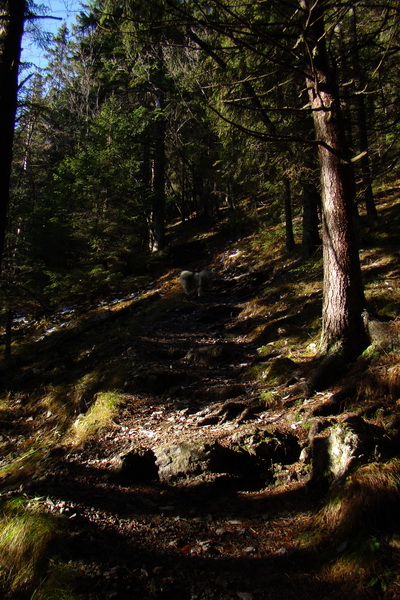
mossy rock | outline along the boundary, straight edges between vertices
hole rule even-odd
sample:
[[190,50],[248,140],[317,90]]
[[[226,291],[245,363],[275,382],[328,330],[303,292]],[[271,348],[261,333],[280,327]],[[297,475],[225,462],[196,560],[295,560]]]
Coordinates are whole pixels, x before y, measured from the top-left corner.
[[271,384],[280,385],[286,382],[291,377],[293,373],[297,368],[295,363],[290,359],[285,357],[281,357],[274,360],[271,364],[266,378],[267,382]]
[[259,381],[265,379],[268,373],[270,368],[270,364],[266,363],[258,363],[251,366],[246,372],[246,378],[250,381]]
[[186,360],[194,364],[207,366],[211,366],[219,363],[219,361],[224,360],[224,361],[229,360],[229,352],[225,345],[217,344],[212,345],[201,346],[191,349],[186,355]]
[[221,446],[218,442],[194,441],[160,446],[154,450],[158,472],[160,480],[173,483],[179,481],[188,481],[200,475],[211,474],[219,474],[223,473],[241,478],[246,478],[259,475],[255,458],[248,453],[237,451]]
[[288,433],[277,432],[270,432],[253,427],[242,433],[235,434],[231,439],[232,447],[238,451],[245,452],[264,461],[268,460],[273,463],[286,464],[290,464],[298,460],[300,452],[300,447],[296,437]]
[[162,370],[151,370],[147,373],[141,373],[135,376],[130,383],[133,389],[140,393],[155,394],[162,394],[168,392],[172,387],[183,385],[189,382],[189,378],[184,374],[178,372]]
[[315,437],[312,443],[314,477],[323,477],[334,480],[345,476],[356,467],[379,455],[384,458],[389,458],[397,451],[384,429],[368,423],[358,416],[349,416],[344,421],[333,426],[328,437],[324,435]]

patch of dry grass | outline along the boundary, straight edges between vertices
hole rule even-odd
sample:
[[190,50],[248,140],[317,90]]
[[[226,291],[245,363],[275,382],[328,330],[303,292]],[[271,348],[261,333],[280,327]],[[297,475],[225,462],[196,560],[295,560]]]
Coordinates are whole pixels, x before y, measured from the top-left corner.
[[362,466],[342,482],[337,483],[332,489],[327,504],[312,518],[310,543],[316,548],[321,561],[321,576],[331,583],[347,583],[358,595],[373,589],[384,590],[395,581],[395,577],[392,554],[389,550],[389,541],[399,536],[399,525],[398,516],[400,508],[400,459],[394,459],[385,463],[376,462]]
[[365,465],[359,468],[342,483],[337,485],[333,490],[331,499],[318,515],[315,520],[316,526],[325,534],[338,543],[376,534],[391,533],[399,527],[398,516],[400,508],[400,460],[396,459],[385,463],[378,462]]
[[74,592],[76,573],[72,566],[64,563],[57,557],[62,540],[63,528],[61,518],[44,511],[40,500],[28,500],[20,498],[15,498],[3,504],[0,513],[0,590],[7,594],[11,592],[14,598],[24,597],[34,600],[78,600],[78,596]]
[[34,503],[28,503],[18,499],[8,502],[3,508],[0,519],[0,555],[1,579],[3,586],[14,592],[20,592],[30,588],[43,570],[49,558],[50,549],[52,544],[60,532],[60,525],[58,520],[52,516],[41,512],[39,506]]
[[111,423],[112,420],[117,413],[119,406],[123,400],[122,396],[114,392],[105,392],[98,394],[94,402],[86,413],[79,416],[72,426],[65,440],[75,446],[81,444]]

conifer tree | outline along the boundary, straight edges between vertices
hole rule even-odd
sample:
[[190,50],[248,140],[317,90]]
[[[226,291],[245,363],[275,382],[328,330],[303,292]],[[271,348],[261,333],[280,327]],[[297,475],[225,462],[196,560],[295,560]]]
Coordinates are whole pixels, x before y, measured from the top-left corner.
[[9,204],[9,193],[12,159],[12,150],[14,135],[15,118],[17,106],[18,78],[18,72],[21,50],[21,42],[26,12],[26,0],[0,0],[0,269],[3,256],[7,213]]

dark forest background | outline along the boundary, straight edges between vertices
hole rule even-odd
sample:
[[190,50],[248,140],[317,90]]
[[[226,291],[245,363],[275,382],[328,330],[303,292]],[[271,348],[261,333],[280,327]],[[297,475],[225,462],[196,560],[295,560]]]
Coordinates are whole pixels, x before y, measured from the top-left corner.
[[[309,258],[320,245],[320,163],[306,75],[310,82],[319,65],[306,57],[309,50],[318,56],[318,49],[304,44],[308,24],[304,24],[306,9],[301,2],[185,1],[153,0],[149,2],[97,0],[84,5],[71,32],[64,25],[48,47],[48,68],[31,74],[22,64],[21,81],[28,75],[20,90],[14,145],[14,162],[1,294],[4,313],[31,315],[54,310],[69,302],[94,302],[111,293],[131,291],[148,275],[153,255],[168,252],[168,226],[178,220],[209,219],[213,225],[219,221],[247,234],[279,221],[286,221],[286,245],[289,252],[299,245],[304,256]],[[348,164],[354,186],[351,199],[353,212],[366,212],[371,225],[376,217],[373,189],[398,176],[399,81],[399,10],[396,2],[324,2],[315,23],[324,24],[323,43],[335,98],[340,103],[340,133],[345,139]],[[32,6],[25,30],[37,28],[40,7]],[[302,231],[295,241],[291,215],[302,215]]]

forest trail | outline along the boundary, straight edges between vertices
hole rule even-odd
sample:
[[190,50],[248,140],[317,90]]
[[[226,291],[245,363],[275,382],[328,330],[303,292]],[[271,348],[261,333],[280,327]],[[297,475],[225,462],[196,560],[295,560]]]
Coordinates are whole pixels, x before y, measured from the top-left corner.
[[[291,427],[281,411],[257,410],[258,384],[242,378],[246,368],[258,359],[255,345],[245,343],[237,317],[241,299],[254,293],[254,282],[248,276],[228,280],[205,297],[189,299],[148,326],[139,327],[120,350],[131,364],[132,377],[116,418],[82,447],[64,457],[24,489],[29,496],[43,498],[50,513],[62,515],[66,528],[62,542],[64,559],[73,565],[77,575],[79,595],[92,600],[120,599],[163,600],[199,600],[340,599],[347,593],[337,584],[329,583],[316,571],[316,559],[302,536],[318,502],[302,477],[302,466],[294,465],[280,481],[250,489],[225,477],[172,482],[157,481],[125,483],[117,474],[121,458],[135,448],[148,448],[194,440],[216,440],[223,444],[234,434],[251,425],[268,426],[269,422],[279,421],[283,428]],[[239,410],[230,410],[234,404]]]

